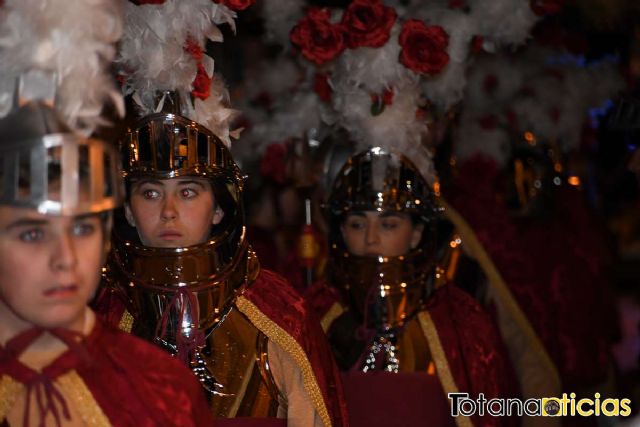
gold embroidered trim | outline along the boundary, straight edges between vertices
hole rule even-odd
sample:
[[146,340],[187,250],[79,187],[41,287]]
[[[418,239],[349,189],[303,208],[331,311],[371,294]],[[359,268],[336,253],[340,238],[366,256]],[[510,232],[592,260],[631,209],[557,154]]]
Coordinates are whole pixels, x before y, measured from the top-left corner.
[[[457,393],[458,389],[450,369],[447,358],[441,343],[434,323],[430,315],[427,311],[422,311],[417,314],[421,326],[426,339],[435,364],[437,373],[444,390],[446,397],[450,393]],[[455,418],[456,425],[460,427],[472,427],[473,425],[471,418],[463,416],[459,416]]]
[[441,199],[440,201],[445,210],[445,215],[449,218],[459,231],[466,246],[470,253],[480,265],[489,280],[489,283],[501,305],[507,310],[518,325],[523,334],[531,345],[532,349],[537,353],[542,364],[546,366],[548,374],[556,390],[561,391],[561,382],[559,374],[555,365],[546,350],[540,339],[526,317],[504,281],[501,275],[475,234],[473,230],[458,212]]
[[340,304],[336,302],[332,305],[328,311],[321,320],[321,324],[323,331],[327,332],[331,325],[345,310]]
[[304,386],[321,420],[326,427],[331,427],[331,420],[328,411],[311,365],[305,353],[297,341],[284,330],[263,313],[251,302],[243,296],[239,296],[236,301],[237,308],[260,330],[269,338],[282,347],[285,351],[291,355],[298,365],[302,373]]
[[8,413],[15,403],[16,400],[23,390],[24,389],[24,385],[15,380],[11,377],[3,374],[0,380],[0,421],[4,420],[7,417]]
[[75,370],[67,373],[58,377],[55,381],[60,387],[64,396],[73,404],[73,408],[77,411],[85,425],[90,426],[102,427],[103,426],[107,427],[112,425],[94,398],[92,394],[82,379]]
[[118,325],[118,329],[119,329],[127,333],[131,333],[132,327],[133,327],[134,319],[133,317],[128,310],[125,310],[122,316]]

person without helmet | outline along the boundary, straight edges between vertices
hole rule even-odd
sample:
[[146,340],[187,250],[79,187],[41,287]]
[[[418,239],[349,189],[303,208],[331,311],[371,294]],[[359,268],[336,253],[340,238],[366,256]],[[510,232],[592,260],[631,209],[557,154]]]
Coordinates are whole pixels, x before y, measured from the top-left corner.
[[[88,305],[99,283],[101,267],[105,259],[111,227],[111,210],[122,202],[121,186],[116,167],[118,157],[115,148],[101,140],[84,138],[73,132],[51,107],[40,101],[32,101],[15,110],[0,121],[0,155],[2,191],[0,195],[0,361],[0,395],[4,396],[4,403],[0,409],[0,420],[9,425],[32,425],[28,420],[34,420],[43,425],[158,425],[171,425],[175,416],[186,426],[212,425],[213,421],[197,382],[180,364],[146,342],[110,328],[98,320]],[[167,411],[177,399],[188,404]]]

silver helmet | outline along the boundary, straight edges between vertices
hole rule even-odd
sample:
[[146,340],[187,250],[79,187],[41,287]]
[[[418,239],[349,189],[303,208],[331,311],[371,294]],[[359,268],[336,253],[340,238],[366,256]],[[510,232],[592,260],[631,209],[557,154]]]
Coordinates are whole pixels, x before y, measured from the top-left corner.
[[59,215],[71,215],[106,212],[116,207],[122,202],[123,191],[118,169],[119,159],[117,151],[112,145],[98,139],[86,138],[72,131],[53,108],[40,101],[32,101],[14,110],[0,121],[0,188],[0,204],[35,209],[42,214]]

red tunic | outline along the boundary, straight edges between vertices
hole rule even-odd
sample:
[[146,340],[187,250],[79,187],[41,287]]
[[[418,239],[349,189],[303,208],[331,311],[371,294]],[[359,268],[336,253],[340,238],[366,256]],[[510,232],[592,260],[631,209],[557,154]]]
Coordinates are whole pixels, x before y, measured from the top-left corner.
[[[316,402],[316,409],[321,415],[327,413],[331,426],[340,427],[348,426],[347,415],[339,373],[332,357],[330,348],[315,313],[285,279],[270,271],[261,269],[257,279],[246,288],[236,300],[235,305],[244,314],[254,326],[287,351],[305,375],[305,387],[312,402]],[[125,310],[124,304],[117,294],[102,287],[94,303],[97,312],[112,324],[117,326]],[[225,420],[224,423],[239,425],[240,421]],[[260,419],[263,423],[274,422],[267,419]],[[251,423],[251,419],[246,419],[246,423]],[[285,333],[279,335],[280,330]]]
[[[446,392],[465,392],[475,399],[482,392],[487,400],[496,397],[505,398],[514,396],[513,373],[495,325],[490,316],[466,293],[451,285],[444,285],[430,297],[422,314],[427,313],[437,334],[437,339],[425,332],[436,366],[436,373],[421,372],[392,374],[377,372],[363,374],[351,372],[343,374],[346,399],[352,426],[383,426],[454,425]],[[337,291],[323,283],[316,283],[306,295],[320,316],[325,316],[335,303],[340,304]],[[512,424],[512,420],[490,417],[473,417],[474,425],[492,426]],[[457,389],[452,391],[445,371],[449,371]],[[438,348],[442,348],[446,360],[438,360]]]
[[600,228],[589,214],[583,195],[573,188],[557,188],[555,194],[552,209],[546,216],[531,218],[512,218],[503,202],[496,197],[497,175],[495,164],[477,157],[466,163],[460,172],[457,184],[446,197],[468,222],[496,266],[517,303],[538,336],[560,375],[563,390],[570,392],[604,382],[607,372],[610,347],[615,320],[609,280],[605,272],[607,253]]
[[[77,374],[86,387],[79,386],[74,390],[73,395],[87,389],[91,394],[80,401],[83,407],[81,412],[102,413],[112,426],[213,426],[214,422],[200,385],[185,367],[158,348],[142,340],[104,325],[98,318],[91,333],[80,345],[74,345],[41,371],[50,382],[69,374]],[[0,395],[7,396],[1,388],[42,381],[42,377],[33,375],[34,371],[21,364],[8,348],[0,348],[0,376],[6,379],[0,383]],[[75,403],[66,398],[67,406]],[[0,414],[0,420],[7,414]]]

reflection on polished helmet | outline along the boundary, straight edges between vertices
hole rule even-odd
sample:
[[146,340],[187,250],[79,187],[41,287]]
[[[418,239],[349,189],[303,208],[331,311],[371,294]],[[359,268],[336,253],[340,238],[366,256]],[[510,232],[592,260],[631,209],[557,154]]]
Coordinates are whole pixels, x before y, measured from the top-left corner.
[[[378,307],[377,320],[387,327],[400,325],[419,308],[430,292],[430,272],[432,268],[435,247],[434,243],[433,228],[438,211],[434,194],[429,185],[411,161],[402,155],[379,148],[373,148],[352,156],[337,175],[328,201],[331,257],[330,279],[333,285],[341,289],[351,308],[362,317],[368,316],[372,304]],[[348,253],[339,228],[347,213],[363,211],[392,211],[410,214],[413,221],[424,222],[425,228],[420,244],[408,254],[396,257],[361,257]]]
[[123,193],[118,168],[119,158],[115,147],[98,139],[85,138],[71,130],[59,116],[55,110],[44,103],[34,101],[12,111],[0,121],[0,204],[35,209],[40,213],[50,215],[74,215],[109,211],[121,204]]
[[[217,324],[224,316],[238,287],[256,276],[259,267],[246,242],[242,202],[243,176],[224,143],[206,127],[177,113],[181,109],[172,94],[167,92],[164,112],[152,114],[139,119],[127,131],[121,146],[125,182],[128,188],[138,179],[165,179],[186,176],[209,178],[217,205],[225,212],[220,224],[213,226],[209,239],[202,244],[178,248],[157,248],[144,246],[124,221],[117,225],[114,235],[114,248],[111,267],[115,264],[116,269],[110,271],[110,280],[124,284],[135,317],[142,320],[148,330],[134,331],[138,335],[158,342],[172,353],[180,353],[180,339],[188,339],[200,329],[205,331]],[[157,330],[160,324],[167,330]]]

